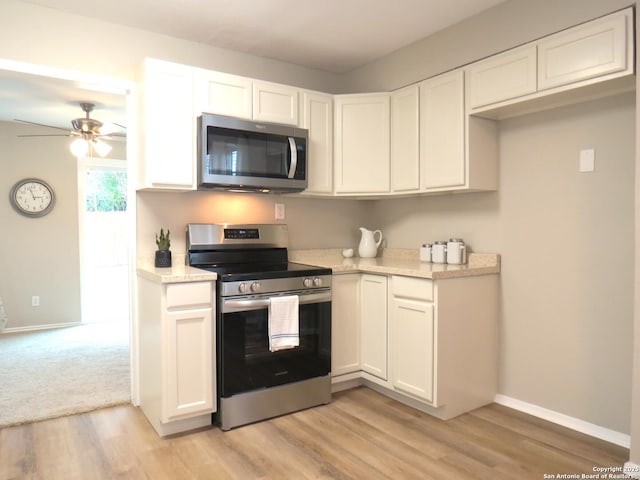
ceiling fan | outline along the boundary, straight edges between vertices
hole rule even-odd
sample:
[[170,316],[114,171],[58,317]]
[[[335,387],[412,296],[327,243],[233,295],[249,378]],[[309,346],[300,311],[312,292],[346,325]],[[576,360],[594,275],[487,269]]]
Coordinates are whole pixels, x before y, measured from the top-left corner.
[[96,119],[90,118],[90,113],[95,107],[94,103],[84,102],[79,103],[81,108],[85,113],[85,117],[73,119],[71,122],[73,130],[24,120],[14,119],[16,121],[65,131],[65,134],[40,134],[18,135],[18,137],[66,136],[75,137],[70,146],[71,151],[76,157],[83,158],[88,154],[90,149],[95,150],[101,157],[105,157],[113,148],[102,139],[112,140],[116,137],[126,138],[124,131],[126,127],[116,123],[104,124]]

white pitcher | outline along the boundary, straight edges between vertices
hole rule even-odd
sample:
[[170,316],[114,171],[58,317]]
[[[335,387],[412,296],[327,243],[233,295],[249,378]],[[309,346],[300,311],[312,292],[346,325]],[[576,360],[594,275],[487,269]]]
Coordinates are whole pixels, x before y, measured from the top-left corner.
[[[371,231],[366,229],[367,228],[360,227],[362,234],[361,239],[358,250],[359,256],[362,258],[371,258],[376,257],[378,249],[381,243],[382,239],[382,234],[380,230]],[[375,239],[375,234],[380,234],[376,243]]]

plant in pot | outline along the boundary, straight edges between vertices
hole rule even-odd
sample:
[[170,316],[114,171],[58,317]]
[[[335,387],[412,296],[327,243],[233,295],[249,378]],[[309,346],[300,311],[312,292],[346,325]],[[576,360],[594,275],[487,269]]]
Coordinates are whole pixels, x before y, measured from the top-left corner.
[[172,265],[171,251],[169,250],[170,246],[170,232],[168,229],[165,235],[163,229],[161,229],[160,234],[156,234],[156,242],[158,249],[155,253],[155,267],[171,267]]

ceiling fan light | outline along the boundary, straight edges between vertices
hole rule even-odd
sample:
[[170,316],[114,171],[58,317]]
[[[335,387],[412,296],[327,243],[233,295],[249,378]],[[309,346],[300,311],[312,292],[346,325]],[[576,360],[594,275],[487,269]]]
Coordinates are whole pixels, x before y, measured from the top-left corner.
[[89,150],[89,144],[85,139],[81,138],[76,138],[78,139],[73,140],[70,146],[71,153],[75,156],[79,158],[85,158]]
[[112,149],[112,147],[108,144],[99,139],[94,139],[93,142],[93,147],[96,152],[102,157],[104,157],[109,154]]

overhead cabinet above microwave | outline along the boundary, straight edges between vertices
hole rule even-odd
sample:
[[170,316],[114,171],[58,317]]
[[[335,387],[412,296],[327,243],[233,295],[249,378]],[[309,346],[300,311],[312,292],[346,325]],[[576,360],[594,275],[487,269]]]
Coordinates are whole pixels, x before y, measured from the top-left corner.
[[265,122],[293,125],[298,125],[298,92],[296,88],[284,85],[254,80],[243,77],[200,69],[195,69],[194,77],[195,106],[197,111]]

